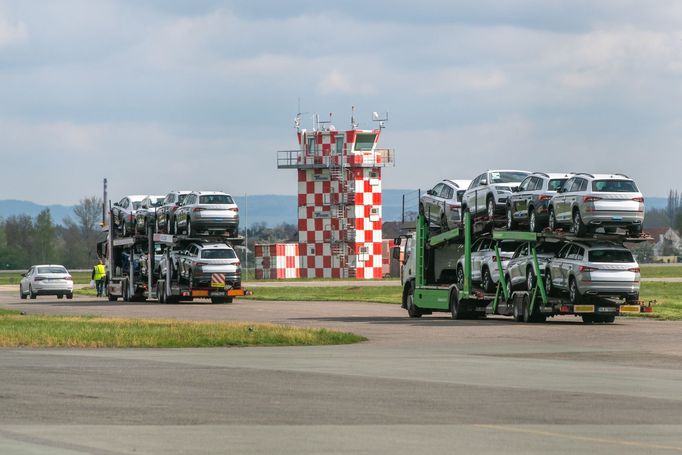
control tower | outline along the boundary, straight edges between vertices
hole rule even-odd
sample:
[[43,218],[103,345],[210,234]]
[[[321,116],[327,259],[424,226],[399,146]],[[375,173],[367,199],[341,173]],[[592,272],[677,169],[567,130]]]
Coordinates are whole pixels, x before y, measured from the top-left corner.
[[311,131],[301,128],[299,116],[296,123],[299,149],[276,152],[278,169],[296,169],[298,186],[298,230],[299,234],[298,257],[299,276],[305,278],[352,278],[377,279],[382,278],[382,194],[381,187],[382,167],[394,165],[394,151],[390,149],[379,149],[377,145],[386,119],[374,113],[374,120],[379,123],[379,128],[368,130],[358,129],[355,119],[351,117],[351,130],[339,131],[328,121],[315,120]]

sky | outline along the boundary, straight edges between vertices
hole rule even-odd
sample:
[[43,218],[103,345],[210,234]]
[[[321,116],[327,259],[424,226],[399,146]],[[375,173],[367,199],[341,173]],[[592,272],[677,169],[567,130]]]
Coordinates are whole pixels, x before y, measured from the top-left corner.
[[295,171],[276,169],[276,151],[297,148],[294,121],[300,102],[304,126],[311,127],[314,113],[327,117],[331,112],[336,129],[349,129],[352,105],[362,128],[374,128],[371,112],[390,112],[379,146],[396,150],[396,164],[384,170],[383,188],[428,188],[443,178],[470,179],[487,169],[524,169],[532,171],[621,172],[635,179],[646,196],[664,196],[670,188],[682,189],[682,3],[677,0],[618,0],[583,1],[520,0],[370,1],[246,0],[242,1],[180,0],[0,0],[0,199],[22,199],[44,204],[71,204],[88,195],[101,194],[101,179],[107,176],[112,200],[127,194],[164,194],[172,189],[222,190],[235,194],[293,194],[297,191]]

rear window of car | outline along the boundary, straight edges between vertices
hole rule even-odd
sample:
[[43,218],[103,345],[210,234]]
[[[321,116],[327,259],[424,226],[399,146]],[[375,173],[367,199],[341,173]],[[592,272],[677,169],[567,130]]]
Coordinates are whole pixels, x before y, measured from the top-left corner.
[[457,201],[461,202],[464,194],[466,190],[458,190],[457,193]]
[[202,195],[199,199],[199,204],[234,204],[233,199],[228,195]]
[[64,267],[58,266],[53,266],[49,267],[38,267],[37,269],[37,273],[40,274],[46,274],[50,273],[61,274],[68,273],[66,269]]
[[628,263],[635,262],[631,252],[626,250],[591,250],[588,257],[590,262],[620,263]]
[[232,259],[237,257],[233,249],[210,249],[208,250],[202,250],[201,257],[205,259]]
[[563,244],[558,242],[551,243],[549,242],[545,242],[538,245],[535,251],[540,254],[546,254],[551,253],[555,254],[559,251]]
[[153,207],[159,207],[163,205],[164,201],[164,197],[160,197],[155,199],[152,204]]
[[550,179],[548,183],[548,190],[551,191],[557,191],[563,186],[567,179]]
[[514,241],[501,241],[499,245],[499,249],[504,252],[513,252],[519,247],[522,242]]
[[182,195],[178,195],[178,203],[180,203],[184,202],[188,195],[189,194],[180,194]]
[[490,172],[491,179],[491,183],[500,183],[519,182],[525,179],[529,174],[524,172]]
[[131,203],[133,204],[133,209],[137,210],[138,209],[140,208],[141,204],[141,202],[135,202]]
[[595,192],[638,192],[638,189],[633,180],[596,180],[592,182],[592,190]]

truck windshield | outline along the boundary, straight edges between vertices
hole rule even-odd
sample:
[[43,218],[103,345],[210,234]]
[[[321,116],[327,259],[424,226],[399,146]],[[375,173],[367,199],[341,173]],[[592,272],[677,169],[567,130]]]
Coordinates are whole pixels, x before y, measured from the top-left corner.
[[232,259],[237,257],[233,249],[211,249],[202,251],[201,256],[204,259]]
[[635,262],[632,255],[630,251],[624,250],[613,250],[607,249],[605,250],[593,250],[589,251],[589,262],[616,263],[631,263]]
[[199,199],[199,204],[234,204],[233,199],[228,195],[202,195]]

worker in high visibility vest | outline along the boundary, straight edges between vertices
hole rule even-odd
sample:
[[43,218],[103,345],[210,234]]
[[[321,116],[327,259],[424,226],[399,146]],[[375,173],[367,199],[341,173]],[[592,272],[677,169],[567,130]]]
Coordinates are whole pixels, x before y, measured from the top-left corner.
[[104,265],[101,259],[97,263],[93,268],[92,275],[92,280],[95,281],[97,293],[97,297],[101,297],[104,296],[104,292],[106,275],[106,270]]

